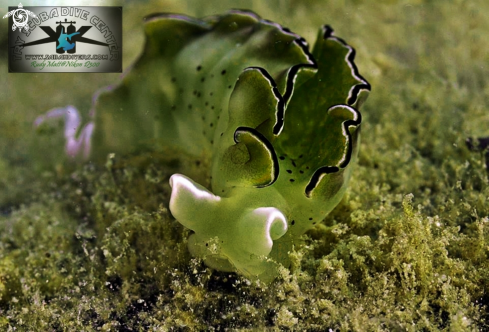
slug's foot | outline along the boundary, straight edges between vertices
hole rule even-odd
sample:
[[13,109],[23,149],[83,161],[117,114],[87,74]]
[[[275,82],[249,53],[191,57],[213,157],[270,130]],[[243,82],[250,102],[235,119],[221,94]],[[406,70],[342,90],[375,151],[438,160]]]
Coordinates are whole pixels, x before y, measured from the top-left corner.
[[80,156],[85,160],[89,157],[91,150],[91,139],[94,128],[94,123],[90,122],[82,128],[77,138],[77,133],[81,123],[81,118],[76,108],[72,106],[68,106],[64,108],[56,108],[49,111],[44,115],[39,116],[34,122],[34,126],[38,127],[43,123],[50,120],[55,119],[63,118],[65,126],[64,129],[64,134],[66,142],[65,145],[65,152],[68,157],[73,158]]
[[273,207],[253,207],[244,197],[236,196],[224,198],[215,195],[202,186],[179,174],[175,174],[169,179],[172,190],[170,202],[170,209],[174,217],[186,227],[196,232],[189,238],[189,249],[192,255],[202,258],[208,266],[223,271],[237,271],[249,278],[267,276],[273,274],[277,264],[268,258],[273,246],[274,241],[282,237],[287,232],[287,220],[281,211]]

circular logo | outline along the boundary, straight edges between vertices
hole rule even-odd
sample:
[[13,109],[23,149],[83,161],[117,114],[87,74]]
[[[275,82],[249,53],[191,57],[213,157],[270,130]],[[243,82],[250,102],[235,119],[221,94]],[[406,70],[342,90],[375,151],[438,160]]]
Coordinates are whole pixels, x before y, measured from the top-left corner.
[[16,9],[12,17],[15,25],[20,29],[21,29],[25,26],[26,26],[28,19],[28,15],[25,9]]
[[29,31],[28,20],[28,16],[35,17],[37,16],[32,12],[28,10],[24,9],[21,3],[20,2],[18,8],[9,12],[5,15],[2,17],[5,18],[12,16],[13,21],[12,30],[15,31],[18,27],[20,31],[23,27],[25,31]]

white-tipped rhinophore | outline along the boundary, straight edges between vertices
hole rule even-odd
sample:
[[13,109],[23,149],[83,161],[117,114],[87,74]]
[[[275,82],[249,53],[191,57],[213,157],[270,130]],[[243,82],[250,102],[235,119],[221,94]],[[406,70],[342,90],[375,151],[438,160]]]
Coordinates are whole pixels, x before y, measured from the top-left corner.
[[264,273],[270,266],[266,264],[267,257],[272,250],[273,242],[283,236],[287,231],[287,220],[281,211],[273,207],[261,207],[253,208],[248,205],[244,210],[242,204],[242,197],[222,198],[213,194],[205,188],[181,174],[173,174],[170,179],[172,190],[170,201],[170,209],[174,217],[186,227],[195,232],[189,240],[189,250],[196,256],[203,258],[207,265],[220,270],[236,270],[248,277],[258,276]]

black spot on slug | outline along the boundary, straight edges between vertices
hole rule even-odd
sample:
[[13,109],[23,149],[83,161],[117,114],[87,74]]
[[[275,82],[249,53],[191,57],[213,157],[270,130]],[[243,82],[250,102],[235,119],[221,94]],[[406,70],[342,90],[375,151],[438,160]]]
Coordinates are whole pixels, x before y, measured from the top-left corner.
[[190,109],[192,109],[192,104],[189,104],[188,107]]
[[295,168],[296,166],[296,165],[294,161],[292,159],[292,164]]
[[313,220],[312,216],[311,218],[310,216],[309,220]]
[[292,170],[286,170],[290,175],[292,172]]
[[175,83],[176,82],[176,78],[174,77],[172,77],[171,82]]
[[280,160],[284,160],[286,158],[284,156],[280,156],[279,158]]
[[204,82],[205,80],[205,78],[203,78],[202,77],[201,82]]
[[288,180],[291,182],[292,182],[296,181],[293,179]]
[[197,66],[196,70],[199,71],[203,68],[202,67],[200,64],[199,66]]
[[223,70],[221,73],[221,75],[225,75],[226,74],[226,70]]
[[295,220],[292,220],[291,223],[291,225],[294,225],[295,224]]

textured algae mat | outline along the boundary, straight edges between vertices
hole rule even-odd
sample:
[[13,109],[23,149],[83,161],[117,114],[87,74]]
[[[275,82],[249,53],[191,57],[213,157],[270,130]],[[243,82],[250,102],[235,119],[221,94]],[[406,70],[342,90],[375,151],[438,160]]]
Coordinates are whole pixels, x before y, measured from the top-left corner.
[[[188,231],[172,218],[168,210],[170,175],[190,166],[180,159],[145,153],[111,158],[102,163],[71,164],[63,160],[62,123],[36,132],[31,125],[38,115],[54,107],[75,105],[86,117],[94,90],[119,81],[119,74],[7,74],[7,49],[0,51],[0,274],[0,329],[8,331],[197,331],[202,330],[393,331],[489,331],[489,182],[483,154],[468,151],[465,138],[489,136],[489,89],[485,79],[489,74],[489,4],[485,1],[277,1],[222,1],[210,4],[174,1],[112,3],[124,6],[124,69],[133,62],[143,47],[142,17],[155,12],[177,12],[199,17],[223,12],[226,8],[246,8],[287,27],[312,43],[321,24],[328,24],[357,51],[356,64],[372,86],[372,92],[362,111],[363,121],[360,154],[345,198],[324,221],[306,234],[304,246],[291,253],[292,267],[282,270],[278,279],[268,284],[252,281],[235,274],[216,272],[188,254],[187,245]],[[6,45],[8,25],[0,20],[0,40]]]

